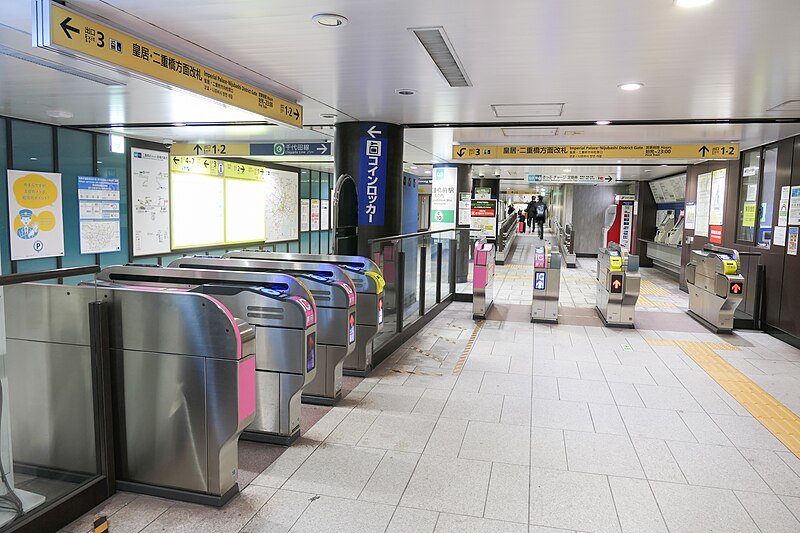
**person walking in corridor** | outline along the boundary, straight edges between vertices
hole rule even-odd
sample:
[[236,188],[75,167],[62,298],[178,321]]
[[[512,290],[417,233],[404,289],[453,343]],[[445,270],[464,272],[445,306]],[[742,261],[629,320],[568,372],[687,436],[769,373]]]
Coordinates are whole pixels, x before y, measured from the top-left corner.
[[543,239],[544,230],[543,227],[546,220],[547,219],[548,209],[547,205],[546,205],[542,196],[538,196],[533,208],[536,227],[538,231],[538,235],[539,239]]
[[534,217],[535,213],[536,197],[531,197],[530,201],[526,207],[525,211],[527,216],[527,222],[528,230],[533,234],[534,228]]

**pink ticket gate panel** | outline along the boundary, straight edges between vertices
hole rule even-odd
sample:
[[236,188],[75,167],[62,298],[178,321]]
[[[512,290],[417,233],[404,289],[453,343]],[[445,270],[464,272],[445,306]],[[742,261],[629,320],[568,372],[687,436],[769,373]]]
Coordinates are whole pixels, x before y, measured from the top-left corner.
[[475,244],[474,253],[473,292],[473,318],[485,318],[486,314],[493,303],[493,282],[495,270],[495,265],[496,249],[494,243],[489,243],[485,239],[481,239]]

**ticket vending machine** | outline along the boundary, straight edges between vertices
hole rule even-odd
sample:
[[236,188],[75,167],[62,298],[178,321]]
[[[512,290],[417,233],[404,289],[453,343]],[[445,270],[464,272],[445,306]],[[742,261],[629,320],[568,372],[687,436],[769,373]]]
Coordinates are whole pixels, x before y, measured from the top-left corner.
[[299,261],[309,263],[329,263],[343,268],[353,282],[357,295],[356,348],[344,359],[343,374],[365,377],[372,369],[372,340],[383,329],[384,315],[384,298],[385,280],[379,267],[371,260],[361,256],[339,255],[324,255],[293,253],[280,253],[257,251],[236,251],[225,254],[224,258],[265,260],[272,261]]
[[473,289],[473,319],[485,319],[486,315],[493,304],[494,288],[495,255],[496,251],[495,244],[487,241],[486,237],[482,237],[476,242],[474,250]]
[[740,262],[738,252],[733,249],[707,244],[702,250],[692,250],[690,262],[686,269],[687,284],[689,289],[689,314],[714,332],[729,332],[733,330],[735,310],[743,299],[745,287],[744,278],[739,274]]
[[531,322],[545,322],[558,323],[560,283],[561,254],[546,245],[537,247],[534,251],[534,258],[533,291],[531,309]]
[[639,260],[638,256],[628,254],[626,248],[612,241],[606,248],[599,249],[597,264],[597,281],[596,308],[601,319],[608,326],[634,328],[635,308],[640,292],[640,285]]
[[301,420],[301,393],[316,376],[316,347],[317,337],[314,299],[306,287],[296,279],[282,274],[180,269],[152,266],[133,265],[108,267],[97,275],[98,283],[108,287],[152,288],[163,290],[196,292],[206,294],[220,302],[233,313],[244,318],[253,326],[255,335],[256,390],[256,413],[253,421],[242,435],[243,439],[283,445],[290,444],[299,437]]
[[606,247],[611,243],[617,243],[627,249],[632,249],[634,245],[634,226],[635,196],[631,195],[616,195],[614,204],[610,205],[606,208],[603,231],[603,246]]
[[341,398],[343,367],[345,358],[354,351],[356,346],[357,298],[354,284],[343,268],[327,263],[312,263],[293,261],[270,261],[251,259],[239,259],[205,256],[179,258],[172,262],[169,267],[196,269],[208,269],[237,272],[269,272],[285,274],[300,280],[308,288],[316,303],[317,322],[316,377],[303,389],[302,402],[334,406]]

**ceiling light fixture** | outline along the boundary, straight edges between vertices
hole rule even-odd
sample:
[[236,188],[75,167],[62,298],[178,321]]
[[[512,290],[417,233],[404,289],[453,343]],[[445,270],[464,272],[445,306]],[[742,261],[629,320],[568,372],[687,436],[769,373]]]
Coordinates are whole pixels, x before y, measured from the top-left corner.
[[408,88],[399,88],[395,90],[396,94],[404,96],[408,96],[416,94],[416,90]]
[[320,117],[324,119],[328,119],[330,120],[335,119],[339,116],[335,113],[322,113],[321,115],[320,113]]
[[571,168],[563,168],[562,171],[566,173],[571,172]]
[[172,125],[175,127],[185,127],[188,125],[185,123],[173,123]]
[[416,166],[412,166],[414,165],[410,166],[410,168],[415,170],[415,169],[419,168]]
[[312,21],[316,22],[320,25],[326,27],[340,27],[344,25],[348,22],[348,19],[342,15],[330,13],[321,13],[313,16]]
[[690,8],[703,6],[709,4],[713,2],[713,0],[675,0],[675,5],[678,7],[686,7]]
[[611,124],[611,121],[607,120],[599,120],[594,123],[597,125],[598,125],[602,126]]
[[637,82],[628,82],[630,83],[625,83],[618,85],[618,88],[625,91],[635,91],[640,89],[645,86],[644,85],[643,83]]
[[52,110],[47,110],[47,114],[49,117],[56,118],[68,119],[74,116],[72,112],[63,110],[51,109]]

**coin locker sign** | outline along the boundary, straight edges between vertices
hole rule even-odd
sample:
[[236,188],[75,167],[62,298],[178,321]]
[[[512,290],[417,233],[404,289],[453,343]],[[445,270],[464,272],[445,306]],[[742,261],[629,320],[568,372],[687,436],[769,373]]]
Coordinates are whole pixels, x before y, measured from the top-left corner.
[[130,72],[140,74],[238,108],[252,112],[292,126],[302,127],[302,106],[271,94],[195,62],[88,18],[49,1],[37,0],[34,5],[33,45],[37,47],[64,50],[93,58]]
[[453,146],[452,159],[458,160],[491,159],[699,159],[739,159],[739,144],[652,144],[630,145],[548,145],[544,146],[528,145],[501,145]]

